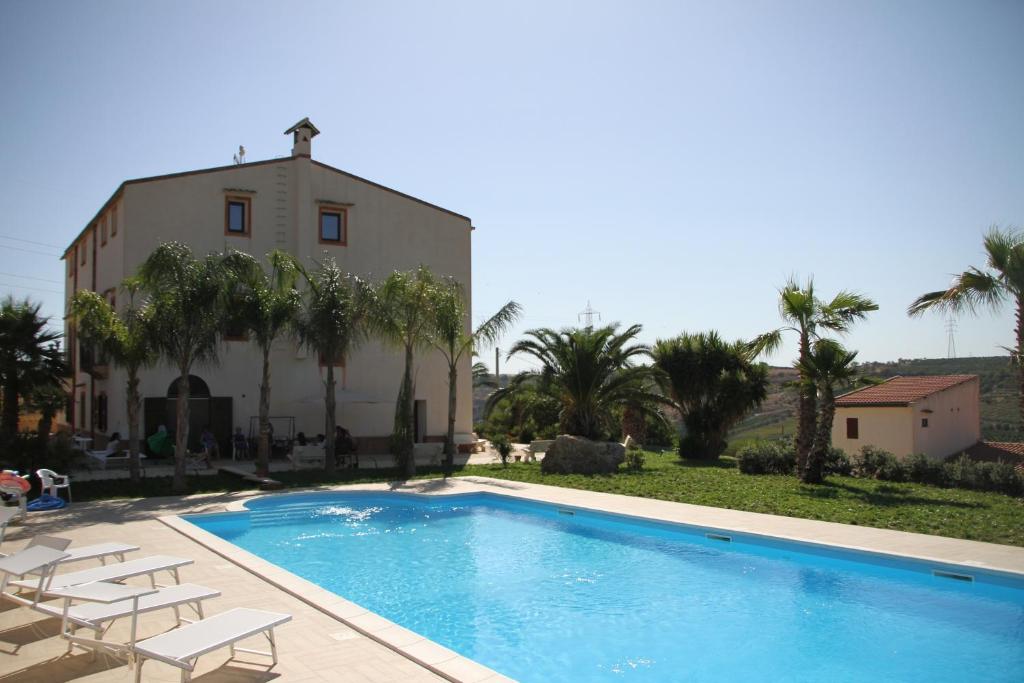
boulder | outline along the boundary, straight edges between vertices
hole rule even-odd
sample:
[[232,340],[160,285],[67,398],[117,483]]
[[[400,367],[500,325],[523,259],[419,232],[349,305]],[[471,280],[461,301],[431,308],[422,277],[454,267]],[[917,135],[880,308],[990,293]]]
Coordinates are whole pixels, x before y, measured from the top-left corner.
[[606,474],[616,472],[620,463],[625,460],[625,447],[621,444],[613,442],[596,442],[585,438],[560,434],[548,448],[541,464],[542,473],[563,474]]

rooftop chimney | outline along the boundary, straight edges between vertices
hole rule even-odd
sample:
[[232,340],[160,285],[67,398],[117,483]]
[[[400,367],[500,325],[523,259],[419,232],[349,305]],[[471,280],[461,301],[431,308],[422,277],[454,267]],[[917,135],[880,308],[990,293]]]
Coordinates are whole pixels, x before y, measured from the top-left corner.
[[293,141],[292,156],[300,156],[311,157],[311,139],[319,134],[319,130],[311,123],[307,117],[301,120],[283,133],[285,134],[293,134]]

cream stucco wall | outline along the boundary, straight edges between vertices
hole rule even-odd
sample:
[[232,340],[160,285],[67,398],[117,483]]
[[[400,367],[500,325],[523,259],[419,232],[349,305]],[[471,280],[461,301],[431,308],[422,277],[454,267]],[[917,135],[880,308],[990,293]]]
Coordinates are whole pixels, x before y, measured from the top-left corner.
[[[833,445],[851,455],[857,452],[864,446],[871,445],[891,452],[900,456],[913,452],[912,408],[908,407],[838,407],[834,418],[832,435]],[[859,434],[857,439],[847,439],[847,418],[858,418]]]
[[[116,247],[110,240],[97,265],[97,290],[114,285],[138,266],[159,243],[173,239],[188,243],[198,256],[230,247],[260,256],[278,247],[296,254],[308,267],[328,253],[346,270],[371,280],[379,280],[396,270],[426,265],[436,274],[457,277],[469,296],[471,285],[471,225],[467,219],[318,164],[303,156],[125,184],[120,205],[120,223]],[[338,370],[339,384],[345,389],[338,407],[338,421],[360,437],[385,437],[391,432],[394,406],[403,366],[401,354],[372,338],[348,357],[344,371]],[[296,417],[296,429],[311,435],[324,432],[323,383],[324,369],[289,339],[277,342],[272,354],[271,414]],[[212,395],[233,397],[233,424],[248,429],[249,417],[258,414],[260,356],[255,346],[247,342],[224,342],[217,366],[195,368],[192,373],[207,381]],[[438,351],[422,351],[417,356],[416,399],[426,401],[426,432],[429,437],[442,437],[447,427],[447,367]],[[347,246],[320,244],[318,238],[318,202],[349,204]],[[97,380],[94,390],[109,395],[108,431],[127,432],[122,373],[113,369],[108,380]],[[240,193],[251,199],[251,233],[244,237],[224,234],[225,196]],[[457,433],[469,433],[472,428],[470,357],[459,366]],[[164,397],[177,372],[163,364],[144,373],[140,387],[144,397]],[[90,376],[78,373],[90,394]],[[79,287],[92,286],[80,280]]]
[[[837,407],[832,433],[833,445],[851,455],[863,446],[872,445],[891,452],[900,457],[912,454],[921,453],[932,459],[942,459],[960,452],[980,440],[980,386],[978,378],[974,378],[945,390],[930,395],[908,406]],[[846,436],[846,418],[859,418],[859,439],[849,439]],[[922,419],[927,419],[928,427],[923,426]]]

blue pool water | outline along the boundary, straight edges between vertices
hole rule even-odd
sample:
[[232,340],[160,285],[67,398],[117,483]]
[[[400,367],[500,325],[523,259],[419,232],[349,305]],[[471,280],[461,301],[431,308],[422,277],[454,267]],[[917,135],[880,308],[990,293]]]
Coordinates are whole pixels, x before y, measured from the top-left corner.
[[[273,496],[250,501],[249,512],[188,516],[190,522],[370,610],[519,681],[1024,681],[1024,581],[1006,576],[733,534],[731,542],[705,536],[710,530],[645,521],[577,509],[570,510],[489,494],[436,498],[384,493],[332,493]],[[935,576],[935,569],[972,574],[973,582]]]

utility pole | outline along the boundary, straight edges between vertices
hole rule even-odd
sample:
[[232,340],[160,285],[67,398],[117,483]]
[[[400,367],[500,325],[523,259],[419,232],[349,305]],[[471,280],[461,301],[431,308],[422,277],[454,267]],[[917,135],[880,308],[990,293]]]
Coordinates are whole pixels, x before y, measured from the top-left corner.
[[596,315],[598,320],[601,320],[601,316],[600,312],[593,309],[589,300],[588,300],[586,308],[578,314],[578,320],[583,320],[587,328],[593,328],[593,320]]
[[955,333],[957,326],[956,320],[952,317],[948,317],[945,326],[947,333],[947,357],[952,359],[957,357],[956,354]]

